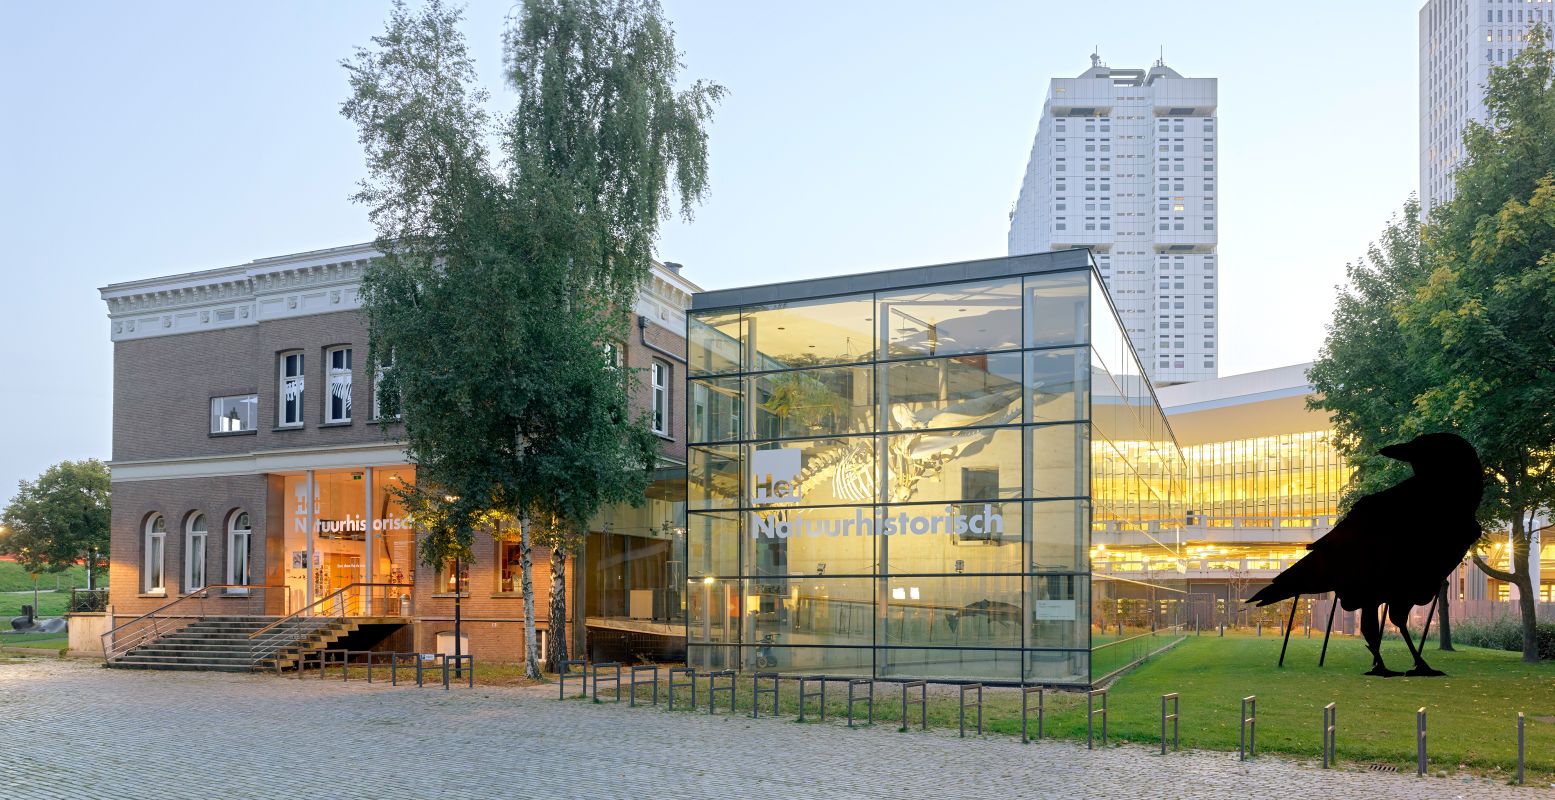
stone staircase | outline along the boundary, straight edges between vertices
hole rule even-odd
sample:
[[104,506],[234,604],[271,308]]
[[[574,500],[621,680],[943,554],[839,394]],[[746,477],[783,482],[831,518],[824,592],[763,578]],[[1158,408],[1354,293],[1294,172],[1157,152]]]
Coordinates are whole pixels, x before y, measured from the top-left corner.
[[132,649],[108,661],[108,667],[131,669],[192,670],[243,672],[274,669],[295,664],[299,652],[327,646],[349,635],[360,627],[357,621],[337,618],[303,617],[292,619],[256,638],[250,638],[252,634],[277,621],[277,617],[255,616],[215,616],[201,618],[175,631]]

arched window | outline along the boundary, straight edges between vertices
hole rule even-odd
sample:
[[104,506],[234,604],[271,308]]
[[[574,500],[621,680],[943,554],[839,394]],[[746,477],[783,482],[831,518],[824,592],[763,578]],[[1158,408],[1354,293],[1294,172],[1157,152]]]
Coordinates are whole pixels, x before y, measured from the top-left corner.
[[207,524],[205,515],[196,513],[190,517],[186,524],[184,558],[183,592],[187,593],[204,588],[206,584]]
[[164,560],[166,528],[165,519],[161,514],[154,514],[146,521],[144,535],[143,591],[148,594],[165,594]]
[[[227,546],[227,583],[237,586],[244,586],[250,583],[250,570],[252,531],[249,514],[243,511],[239,511],[232,514],[229,519]],[[231,593],[246,593],[247,589],[234,589]]]

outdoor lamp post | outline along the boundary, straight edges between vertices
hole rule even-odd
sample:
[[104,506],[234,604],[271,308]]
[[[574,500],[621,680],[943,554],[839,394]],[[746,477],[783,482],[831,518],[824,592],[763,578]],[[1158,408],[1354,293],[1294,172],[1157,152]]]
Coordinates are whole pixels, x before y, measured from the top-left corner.
[[462,584],[462,573],[460,556],[456,555],[454,559],[454,620],[455,624],[454,631],[454,650],[456,677],[462,677],[462,663],[461,632],[462,619],[461,608]]

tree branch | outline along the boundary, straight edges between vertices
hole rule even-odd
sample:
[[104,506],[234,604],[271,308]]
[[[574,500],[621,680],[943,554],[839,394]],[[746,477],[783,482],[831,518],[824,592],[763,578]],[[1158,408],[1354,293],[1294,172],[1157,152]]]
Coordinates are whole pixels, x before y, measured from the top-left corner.
[[1471,558],[1476,566],[1489,577],[1509,583],[1516,583],[1516,574],[1500,570],[1489,565],[1485,562],[1480,554],[1474,553]]

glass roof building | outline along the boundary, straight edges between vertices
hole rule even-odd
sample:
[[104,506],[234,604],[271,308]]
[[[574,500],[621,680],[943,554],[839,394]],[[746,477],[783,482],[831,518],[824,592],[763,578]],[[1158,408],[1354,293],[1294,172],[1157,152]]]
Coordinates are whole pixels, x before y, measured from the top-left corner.
[[[815,674],[1088,686],[1171,642],[1181,631],[1185,607],[1180,547],[1185,463],[1088,251],[1074,250],[698,293],[688,315],[687,647],[691,666]],[[1091,530],[1136,530],[1169,568],[1121,576],[1091,574]]]

